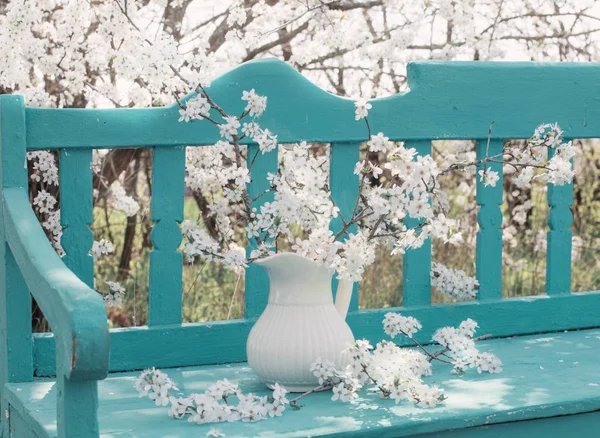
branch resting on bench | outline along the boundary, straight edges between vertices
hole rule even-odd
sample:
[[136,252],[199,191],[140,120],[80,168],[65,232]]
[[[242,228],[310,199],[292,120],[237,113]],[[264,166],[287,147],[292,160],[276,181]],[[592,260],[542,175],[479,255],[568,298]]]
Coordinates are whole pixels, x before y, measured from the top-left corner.
[[57,371],[70,381],[79,382],[102,379],[107,376],[109,356],[109,335],[105,307],[100,295],[80,280],[73,272],[68,269],[51,246],[32,209],[26,191],[22,188],[4,189],[6,238],[27,286],[47,319],[56,339],[57,351]]

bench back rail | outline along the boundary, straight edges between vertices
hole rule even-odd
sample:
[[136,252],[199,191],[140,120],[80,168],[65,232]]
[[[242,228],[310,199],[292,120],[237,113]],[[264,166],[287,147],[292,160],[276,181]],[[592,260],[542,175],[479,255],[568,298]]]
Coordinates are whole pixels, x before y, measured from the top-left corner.
[[[163,108],[135,109],[50,109],[24,108],[24,143],[26,150],[60,150],[61,210],[66,265],[87,285],[93,285],[93,261],[88,254],[92,244],[92,175],[90,168],[92,149],[135,147],[153,148],[153,180],[151,208],[153,250],[151,256],[148,327],[111,330],[110,370],[120,370],[244,361],[246,336],[267,302],[268,278],[259,266],[250,266],[246,273],[245,315],[243,319],[181,325],[182,287],[182,255],[178,250],[182,237],[179,225],[183,219],[185,147],[211,145],[219,140],[218,130],[209,122],[178,123],[178,105]],[[393,141],[404,141],[423,155],[431,152],[431,140],[448,139],[476,140],[477,157],[485,156],[490,123],[494,121],[489,154],[501,152],[504,140],[528,138],[540,123],[558,122],[570,138],[600,138],[600,89],[596,86],[600,73],[600,65],[460,62],[445,63],[427,62],[408,65],[409,93],[374,100],[369,116],[373,134],[381,131]],[[478,180],[476,199],[479,208],[475,272],[482,288],[474,302],[431,305],[431,242],[406,254],[403,260],[404,300],[402,310],[423,321],[422,341],[429,341],[434,328],[444,324],[453,325],[468,317],[478,321],[484,332],[503,336],[600,326],[600,292],[570,294],[572,201],[573,186],[548,187],[549,218],[546,296],[502,299],[502,184],[484,188]],[[239,114],[242,110],[241,92],[252,88],[268,97],[268,109],[260,118],[261,125],[278,135],[279,143],[318,142],[330,144],[330,184],[333,197],[344,214],[352,210],[358,190],[358,178],[352,171],[358,158],[360,143],[368,139],[364,122],[354,120],[354,101],[327,94],[283,62],[272,60],[258,60],[243,65],[214,81],[208,92],[228,113]],[[382,338],[381,319],[392,308],[359,311],[355,292],[348,320],[356,336],[376,341]],[[54,337],[50,334],[35,334],[33,350],[36,375],[54,375]],[[267,172],[277,172],[277,151],[259,155],[251,171],[250,197],[265,190]],[[18,183],[26,187],[22,153],[3,162],[4,174],[20,166]],[[11,142],[2,143],[4,157],[13,152]],[[490,165],[502,175],[502,165]],[[20,296],[13,299],[22,304],[28,300]],[[332,229],[338,229],[342,224],[333,220]],[[257,146],[249,144],[250,157]]]

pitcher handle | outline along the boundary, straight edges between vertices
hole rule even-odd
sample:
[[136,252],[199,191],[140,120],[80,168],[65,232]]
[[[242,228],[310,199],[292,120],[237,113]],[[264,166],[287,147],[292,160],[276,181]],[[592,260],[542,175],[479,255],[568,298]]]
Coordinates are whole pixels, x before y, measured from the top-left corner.
[[341,317],[345,320],[349,309],[349,306],[352,296],[354,282],[346,279],[339,279],[338,284],[336,295],[335,306],[337,310]]

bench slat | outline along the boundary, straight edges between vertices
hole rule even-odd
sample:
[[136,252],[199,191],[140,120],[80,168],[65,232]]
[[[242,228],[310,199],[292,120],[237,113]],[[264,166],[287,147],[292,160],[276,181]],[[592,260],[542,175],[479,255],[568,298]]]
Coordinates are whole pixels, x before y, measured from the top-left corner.
[[[428,238],[420,248],[407,250],[403,257],[403,306],[419,306],[431,304],[431,281],[430,274],[431,270],[432,250],[431,239]],[[413,141],[406,142],[405,146],[408,148],[414,147],[417,151],[419,155],[424,155],[431,154],[432,148],[431,141],[427,140]],[[404,223],[409,227],[413,227],[422,222],[407,216]]]
[[[483,300],[502,299],[502,233],[501,229],[502,217],[501,206],[503,202],[503,164],[487,162],[486,167],[498,172],[499,180],[494,187],[489,186],[485,187],[478,173],[476,177],[476,202],[480,207],[477,216],[477,220],[480,227],[476,237],[476,276],[481,286],[476,299]],[[488,140],[481,140],[476,142],[476,159],[482,159],[488,156],[494,156],[501,153],[503,149],[503,140],[490,140],[488,149]],[[477,171],[484,169],[483,165],[479,165]]]
[[[99,384],[99,421],[103,437],[123,437],[134,433],[145,438],[157,437],[201,437],[213,426],[228,437],[290,437],[294,436],[361,437],[395,437],[496,438],[597,437],[598,417],[595,423],[588,423],[588,434],[579,429],[560,428],[561,433],[554,433],[556,426],[544,429],[544,433],[512,434],[528,420],[552,417],[565,420],[572,414],[598,411],[600,407],[600,393],[598,389],[597,354],[599,329],[481,341],[481,350],[495,352],[504,362],[504,371],[500,374],[477,373],[475,368],[458,377],[451,373],[452,365],[433,362],[433,376],[425,377],[425,382],[440,385],[448,399],[435,409],[422,409],[404,400],[397,404],[392,400],[381,399],[378,394],[362,390],[357,403],[331,402],[331,391],[318,392],[302,400],[303,407],[299,411],[288,410],[279,418],[252,423],[238,422],[201,425],[167,418],[167,407],[157,406],[146,398],[139,398],[133,384],[140,371],[113,375]],[[245,363],[165,370],[183,393],[201,393],[215,380],[226,378],[239,383],[245,393],[251,392],[261,396],[270,394]],[[53,380],[42,380],[31,383],[8,385],[8,395],[21,412],[30,412],[33,418],[51,432],[55,430]],[[458,428],[456,433],[433,435],[421,434]],[[472,432],[474,426],[485,426],[480,435]],[[523,431],[536,432],[529,424]],[[514,424],[514,428],[505,428],[507,424]],[[496,433],[485,432],[494,429]]]
[[[568,294],[571,290],[571,265],[572,233],[571,228],[573,221],[573,216],[570,208],[573,204],[573,183],[560,186],[548,185],[548,204],[550,208],[548,219],[549,230],[547,235],[546,291],[547,295]],[[549,148],[549,159],[553,156],[553,150]]]
[[90,287],[94,289],[94,266],[93,257],[89,254],[94,238],[93,231],[88,227],[93,223],[92,172],[90,165],[92,161],[92,149],[67,150],[62,149],[59,156],[60,176],[60,202],[61,224],[64,228],[61,240],[61,245],[65,251],[64,262],[80,279]]
[[182,235],[179,224],[183,221],[184,203],[184,189],[186,153],[185,147],[156,147],[153,151],[152,186],[151,203],[151,220],[155,222],[150,236],[154,247],[150,255],[149,302],[149,312],[148,325],[152,326],[172,324],[179,324],[182,320],[182,300],[183,288],[182,283],[183,261],[182,253],[178,249],[181,243]]
[[[252,200],[270,188],[270,183],[267,179],[267,173],[277,174],[278,170],[278,149],[262,154],[257,144],[250,144],[247,148],[247,159],[250,170],[251,181],[248,185],[248,191],[249,199]],[[251,264],[246,268],[245,279],[245,299],[244,314],[246,318],[258,318],[262,313],[268,301],[269,287],[269,282],[267,274],[263,267]],[[273,201],[273,192],[265,194],[252,203],[252,207],[256,207],[260,212],[260,207],[263,203]],[[246,249],[248,257],[256,246],[253,239]]]
[[[481,326],[479,333],[501,337],[594,327],[600,327],[600,292],[588,292],[553,297],[541,296],[515,298],[482,302],[474,301],[445,305],[372,309],[349,313],[347,319],[356,339],[369,339],[373,344],[387,338],[383,331],[381,322],[387,312],[398,312],[415,317],[423,323],[423,329],[415,335],[415,339],[424,344],[429,343],[435,330],[443,326],[455,326],[465,319],[472,318]],[[246,340],[254,320],[230,320],[162,327],[142,327],[111,330],[111,354],[110,371],[123,371],[152,367],[170,367],[175,363],[180,366],[237,362],[246,360]],[[35,334],[36,376],[52,376],[55,371],[54,337],[49,333]],[[401,345],[411,345],[411,341],[406,338],[396,338],[395,342]]]
[[[330,146],[330,188],[331,194],[344,219],[348,220],[352,217],[352,213],[359,193],[359,176],[354,174],[354,168],[356,164],[360,159],[360,143],[332,143]],[[349,312],[358,310],[358,283],[355,282],[349,308]],[[332,219],[330,226],[331,230],[335,233],[339,232],[343,227],[340,217]],[[338,280],[334,278],[332,284],[332,289],[335,297],[338,283]],[[355,224],[348,228],[348,232],[352,233],[356,232],[357,226]]]
[[[591,63],[565,63],[547,64],[516,62],[434,62],[409,63],[407,69],[410,92],[374,100],[369,117],[376,125],[376,132],[381,131],[391,139],[470,139],[486,138],[490,121],[495,120],[492,138],[528,138],[535,126],[544,120],[558,121],[575,138],[597,138],[600,134],[600,89],[596,87],[599,65]],[[211,96],[222,107],[236,114],[242,108],[241,91],[255,88],[258,93],[268,96],[268,109],[261,117],[261,125],[278,135],[280,143],[292,143],[300,141],[316,142],[365,141],[364,125],[354,120],[353,101],[328,94],[310,82],[286,63],[276,59],[260,59],[242,65],[213,81],[210,89]],[[178,104],[165,108],[76,109],[27,108],[27,150],[89,147],[102,148],[213,144],[221,138],[209,121],[203,120],[192,123],[178,123]],[[548,99],[548,89],[553,91],[553,99]]]

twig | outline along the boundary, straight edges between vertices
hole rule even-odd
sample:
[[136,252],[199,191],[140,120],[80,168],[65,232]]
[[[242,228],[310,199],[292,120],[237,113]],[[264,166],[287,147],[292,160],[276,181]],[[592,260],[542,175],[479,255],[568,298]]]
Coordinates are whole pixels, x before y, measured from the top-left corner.
[[301,399],[315,392],[327,389],[331,389],[333,386],[332,384],[328,382],[320,385],[310,390],[305,392],[293,399],[289,401],[290,406],[294,409],[300,409],[300,406],[297,405],[297,402]]
[[[428,359],[428,361],[432,362],[430,361],[434,359],[439,360],[438,356],[444,355],[442,356],[449,357],[445,354],[451,350],[447,347],[445,347],[445,348],[435,353],[431,354],[431,355]],[[493,336],[491,334],[488,334],[473,338],[473,341],[477,341],[489,339]]]
[[241,276],[241,274],[238,274],[238,276],[230,304],[227,317],[226,320],[229,320],[230,318],[234,302],[238,288],[240,282]]

